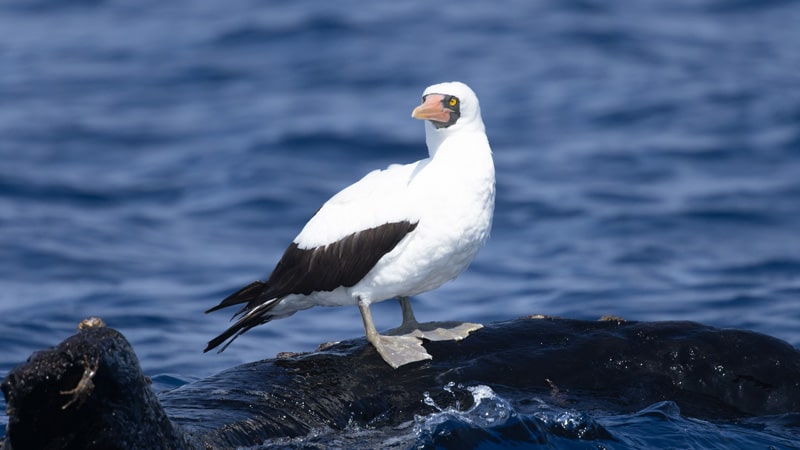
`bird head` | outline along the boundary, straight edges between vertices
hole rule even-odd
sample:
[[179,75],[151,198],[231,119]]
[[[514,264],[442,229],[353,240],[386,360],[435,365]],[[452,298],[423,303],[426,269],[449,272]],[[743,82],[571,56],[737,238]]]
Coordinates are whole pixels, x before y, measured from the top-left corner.
[[479,103],[476,95],[466,84],[459,82],[446,82],[433,85],[425,89],[422,96],[422,103],[412,111],[412,117],[418,119],[427,121],[434,130],[444,132],[454,131],[465,129],[476,128],[483,132],[484,127],[481,116]]
[[462,133],[479,133],[485,135],[485,128],[481,116],[479,103],[476,95],[466,84],[459,82],[447,82],[430,86],[423,92],[422,103],[413,110],[412,117],[425,121],[426,141],[430,155],[436,154],[441,145],[450,137]]

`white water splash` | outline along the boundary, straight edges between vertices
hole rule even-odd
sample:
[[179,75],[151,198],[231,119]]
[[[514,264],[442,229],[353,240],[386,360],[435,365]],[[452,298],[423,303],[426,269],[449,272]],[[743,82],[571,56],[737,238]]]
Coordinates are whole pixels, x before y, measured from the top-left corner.
[[465,386],[451,382],[444,386],[443,390],[455,396],[454,388],[470,392],[474,403],[467,409],[462,411],[460,402],[456,399],[453,406],[440,407],[427,391],[423,395],[423,403],[434,408],[439,412],[425,416],[415,416],[414,434],[418,437],[430,433],[439,425],[450,420],[454,420],[483,428],[491,427],[504,422],[516,414],[510,404],[504,399],[495,393],[490,387],[485,385]]

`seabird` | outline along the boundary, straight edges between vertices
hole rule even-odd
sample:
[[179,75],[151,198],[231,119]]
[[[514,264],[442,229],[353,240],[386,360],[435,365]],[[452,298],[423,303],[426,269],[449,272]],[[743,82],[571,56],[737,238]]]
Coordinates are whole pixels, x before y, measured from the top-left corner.
[[[491,151],[475,93],[462,82],[447,82],[430,86],[423,92],[421,104],[413,110],[412,117],[424,121],[429,157],[413,163],[373,171],[335,195],[318,210],[288,247],[266,282],[255,281],[227,297],[206,313],[235,305],[245,304],[233,317],[237,322],[207,344],[206,352],[223,344],[220,353],[236,338],[253,327],[314,306],[358,305],[367,338],[387,363],[395,368],[413,362],[432,358],[422,346],[422,340],[461,340],[481,324],[449,322],[417,323],[408,298],[439,287],[465,270],[489,236],[495,200],[495,175]],[[403,318],[402,326],[383,335],[377,332],[370,311],[370,304],[393,298],[399,299]]]

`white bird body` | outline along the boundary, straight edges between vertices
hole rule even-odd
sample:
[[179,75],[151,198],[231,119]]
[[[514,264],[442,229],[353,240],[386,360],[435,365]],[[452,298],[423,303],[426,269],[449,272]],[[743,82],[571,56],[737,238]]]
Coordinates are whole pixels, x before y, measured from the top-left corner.
[[[477,98],[467,86],[456,82],[430,86],[423,95],[424,103],[415,111],[415,115],[430,117],[417,111],[454,97],[458,102],[454,124],[425,121],[429,157],[411,164],[390,166],[386,169],[373,171],[335,195],[320,208],[296,237],[267,283],[256,282],[229,297],[212,310],[238,303],[248,303],[239,313],[242,317],[237,324],[217,339],[215,346],[231,336],[235,337],[255,325],[315,306],[341,306],[358,304],[360,308],[368,308],[370,304],[393,298],[406,298],[437,288],[465,270],[489,236],[493,214],[495,193],[494,169],[489,143],[485,133]],[[324,280],[317,282],[312,274],[320,275]],[[437,107],[437,117],[446,117]],[[372,254],[374,246],[382,249]]]
[[386,169],[371,172],[360,180],[341,191],[324,204],[294,240],[302,248],[307,249],[327,245],[360,230],[402,220],[418,222],[417,228],[402,239],[392,251],[383,256],[361,281],[352,287],[285,297],[271,312],[283,316],[315,306],[339,306],[354,305],[359,298],[371,303],[399,297],[411,297],[439,287],[465,270],[489,236],[495,195],[493,166],[488,141],[485,134],[459,134],[444,141],[436,156],[405,165],[393,165]]

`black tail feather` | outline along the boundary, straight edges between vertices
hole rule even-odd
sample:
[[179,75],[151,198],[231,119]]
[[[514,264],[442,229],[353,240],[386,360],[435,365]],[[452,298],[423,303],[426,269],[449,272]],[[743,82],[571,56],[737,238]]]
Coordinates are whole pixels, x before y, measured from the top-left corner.
[[205,313],[209,313],[234,305],[255,302],[267,288],[267,284],[260,281],[255,281],[230,295],[224,299],[217,305],[205,311]]
[[273,319],[273,315],[269,313],[276,305],[280,303],[281,298],[273,298],[254,303],[262,291],[258,289],[254,296],[252,289],[259,288],[265,283],[258,282],[254,282],[236,293],[223,300],[221,304],[206,312],[211,312],[227,306],[248,302],[234,317],[241,316],[235,323],[222,333],[210,341],[204,351],[204,353],[215,348],[224,343],[218,352],[219,354],[223,351],[239,336],[255,326],[268,322]]
[[224,342],[228,340],[218,351],[218,353],[223,352],[239,335],[264,322],[258,321],[245,326],[242,322],[246,319],[245,318],[241,319],[235,324],[213,339],[209,341],[207,347],[202,351],[205,353],[217,347]]

